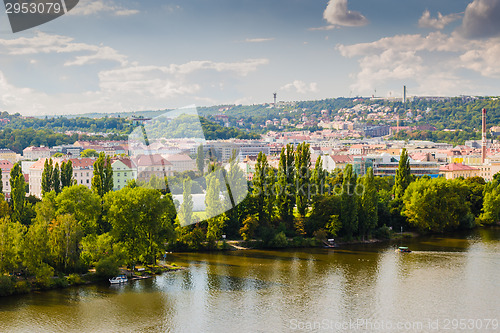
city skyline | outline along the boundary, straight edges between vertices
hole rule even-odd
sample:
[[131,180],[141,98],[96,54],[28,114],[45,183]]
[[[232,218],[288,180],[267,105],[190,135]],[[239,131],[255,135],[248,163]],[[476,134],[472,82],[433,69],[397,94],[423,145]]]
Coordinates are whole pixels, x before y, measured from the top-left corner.
[[497,95],[500,66],[496,60],[500,54],[500,0],[393,1],[340,0],[250,1],[235,1],[224,0],[213,3],[197,0],[180,3],[173,1],[152,1],[141,3],[132,1],[82,0],[76,8],[63,17],[33,29],[14,34],[10,30],[6,14],[0,16],[0,110],[27,115],[41,115],[152,110],[181,107],[187,105],[247,104],[271,102],[275,91],[280,101],[362,96],[401,97],[403,83],[408,87],[408,95]]

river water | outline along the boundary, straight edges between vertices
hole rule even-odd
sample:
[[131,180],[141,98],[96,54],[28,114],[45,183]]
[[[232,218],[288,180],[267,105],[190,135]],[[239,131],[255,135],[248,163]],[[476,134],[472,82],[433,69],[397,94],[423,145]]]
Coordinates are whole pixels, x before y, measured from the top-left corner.
[[[416,238],[401,243],[385,243],[345,246],[338,249],[306,249],[271,251],[250,250],[219,253],[190,253],[170,254],[167,260],[187,268],[182,271],[167,273],[149,280],[134,281],[122,286],[96,285],[57,290],[13,297],[0,298],[0,332],[358,332],[500,332],[500,228],[476,230],[471,233],[444,237]],[[399,245],[409,246],[414,252],[407,254],[395,253],[394,248]]]

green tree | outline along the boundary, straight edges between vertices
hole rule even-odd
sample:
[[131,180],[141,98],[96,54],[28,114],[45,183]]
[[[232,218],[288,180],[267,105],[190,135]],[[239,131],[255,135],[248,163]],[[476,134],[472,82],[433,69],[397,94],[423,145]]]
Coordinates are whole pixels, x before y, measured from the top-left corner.
[[196,162],[197,167],[200,174],[203,174],[204,172],[205,163],[204,158],[205,158],[204,156],[203,145],[199,145],[197,149]]
[[3,184],[2,173],[2,169],[0,169],[0,194],[3,194]]
[[43,268],[50,260],[49,232],[48,232],[49,222],[41,219],[37,220],[29,227],[28,231],[23,239],[23,263],[30,274],[35,275],[44,269]]
[[44,163],[44,169],[42,173],[41,188],[42,192],[42,196],[49,192],[53,189],[53,163],[52,159],[46,159]]
[[278,167],[276,189],[276,203],[278,216],[282,221],[286,222],[290,221],[288,205],[290,200],[290,197],[287,192],[288,190],[287,186],[289,186],[287,179],[287,172],[286,153],[286,149],[283,147],[281,151],[280,156]]
[[353,171],[352,165],[348,164],[344,170],[344,176],[342,185],[341,204],[341,212],[340,217],[341,223],[347,239],[351,239],[354,233],[358,228],[358,209],[357,196],[355,192],[356,182],[356,175]]
[[81,152],[80,156],[85,158],[98,157],[99,155],[96,150],[92,149],[86,149]]
[[252,180],[253,184],[253,195],[255,208],[260,225],[266,225],[270,222],[270,217],[269,213],[267,209],[269,206],[268,204],[269,200],[273,200],[275,198],[270,198],[273,196],[272,189],[269,185],[272,182],[269,178],[269,166],[266,155],[262,152],[259,152],[257,159],[257,162],[255,166],[255,172]]
[[258,226],[258,221],[256,217],[252,215],[248,215],[244,220],[240,229],[240,235],[242,236],[243,240],[248,241],[252,239],[256,230]]
[[170,194],[163,196],[157,190],[140,187],[132,188],[126,187],[119,191],[107,193],[104,199],[107,213],[107,218],[112,227],[111,233],[115,240],[119,242],[123,242],[124,249],[127,254],[127,259],[130,264],[140,261],[151,263],[156,262],[156,256],[160,250],[164,249],[165,243],[170,240],[173,219],[176,213],[172,198]]
[[54,167],[52,175],[52,187],[56,194],[60,193],[61,189],[60,172],[59,166],[57,162],[54,166]]
[[79,247],[81,238],[83,237],[83,233],[82,229],[73,215],[69,214],[56,216],[56,219],[51,222],[49,228],[49,242],[52,255],[57,266],[65,272],[74,271],[78,266],[80,254],[80,249]]
[[104,153],[100,153],[98,159],[94,163],[93,168],[92,189],[102,198],[107,192],[112,191],[113,187],[113,174],[110,156],[106,157]]
[[494,179],[492,182],[488,183],[484,189],[484,201],[481,215],[479,216],[478,221],[482,224],[492,224],[500,221],[500,186],[498,180]]
[[19,264],[21,260],[21,241],[26,228],[18,222],[11,221],[9,217],[0,218],[0,275],[6,273],[13,273],[19,268]]
[[310,186],[311,176],[310,169],[311,165],[310,156],[310,148],[309,144],[303,143],[297,147],[295,160],[296,172],[296,187],[297,185],[296,199],[297,211],[303,218],[306,214],[307,210],[309,206],[310,194]]
[[332,215],[326,225],[326,230],[333,236],[331,237],[336,237],[338,233],[341,229],[342,227],[342,223],[339,217],[339,215]]
[[62,188],[72,186],[74,181],[73,176],[73,167],[72,162],[73,161],[69,160],[66,162],[62,162],[61,167],[61,177],[60,175],[61,181],[61,186]]
[[314,169],[312,173],[311,182],[312,185],[314,185],[315,189],[311,191],[311,196],[312,196],[325,193],[326,173],[325,169],[324,171],[322,164],[323,165],[321,156],[318,156],[317,160],[316,160]]
[[393,190],[395,199],[401,198],[404,194],[406,189],[411,182],[411,173],[409,157],[407,152],[405,148],[403,148],[400,157],[398,169],[396,170],[395,183]]
[[187,226],[193,224],[193,203],[191,191],[192,183],[191,179],[187,178],[183,182],[183,201],[180,207],[178,216],[181,226]]
[[83,185],[75,185],[64,188],[62,192],[55,198],[56,207],[57,207],[56,215],[71,214],[81,226],[85,235],[96,232],[98,228],[98,221],[101,210],[101,200],[96,193],[93,192]]
[[407,218],[409,223],[421,230],[428,231],[439,232],[456,229],[461,225],[468,225],[474,220],[470,210],[469,204],[466,202],[467,192],[467,188],[462,181],[456,180],[448,181],[444,178],[428,179],[423,178],[410,184],[403,198],[404,208],[403,213]]
[[229,169],[225,177],[227,192],[227,196],[226,201],[231,204],[227,211],[225,212],[226,216],[226,222],[225,231],[228,236],[238,237],[239,229],[243,220],[248,214],[248,204],[249,200],[246,199],[248,194],[248,184],[246,175],[237,163],[236,156],[233,156],[229,163]]
[[26,192],[26,185],[24,176],[21,170],[20,163],[16,163],[11,170],[10,174],[11,196],[12,218],[13,222],[20,222],[26,224],[30,222],[25,220],[26,212],[25,210],[26,206],[25,202]]
[[217,172],[215,172],[210,174],[207,178],[207,189],[205,199],[206,213],[209,217],[207,221],[208,224],[207,229],[207,240],[209,248],[214,248],[216,242],[220,239],[224,222],[224,218],[221,214],[223,211],[223,206],[221,202],[220,195],[220,182],[217,176]]
[[370,167],[365,175],[361,179],[360,183],[362,186],[362,194],[360,200],[359,223],[359,231],[363,239],[377,226],[378,222],[378,197],[373,174],[373,169]]

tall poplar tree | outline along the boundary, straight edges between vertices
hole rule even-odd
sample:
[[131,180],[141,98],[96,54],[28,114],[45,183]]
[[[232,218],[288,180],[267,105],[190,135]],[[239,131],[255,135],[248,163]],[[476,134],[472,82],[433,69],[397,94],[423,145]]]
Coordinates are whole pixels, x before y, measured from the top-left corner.
[[11,194],[11,198],[12,218],[13,222],[23,222],[23,215],[25,207],[26,187],[24,176],[21,169],[20,163],[16,163],[11,170],[10,175]]
[[107,192],[112,191],[113,187],[113,173],[111,165],[111,161],[110,156],[106,157],[104,153],[100,152],[98,159],[94,163],[93,168],[92,189],[102,198]]
[[52,159],[46,159],[44,165],[44,169],[42,173],[41,186],[42,196],[49,192],[53,189],[53,163]]
[[61,167],[61,173],[60,177],[61,181],[61,186],[62,188],[71,186],[73,182],[73,168],[72,161],[70,160],[66,162],[62,162]]
[[266,224],[269,220],[266,210],[266,193],[268,189],[267,186],[267,181],[269,165],[267,162],[267,157],[263,152],[259,152],[259,154],[257,157],[257,164],[255,164],[255,172],[252,179],[253,185],[253,193],[255,208],[260,225]]
[[401,153],[399,163],[397,171],[396,169],[395,184],[393,190],[395,199],[402,198],[404,194],[406,189],[411,182],[411,173],[409,157],[406,149],[404,147]]
[[60,193],[61,191],[60,171],[58,163],[57,162],[54,166],[54,168],[52,174],[52,187],[56,194]]
[[193,223],[193,203],[191,191],[192,184],[191,179],[187,178],[183,182],[183,201],[180,207],[178,217],[179,215],[179,221],[182,226],[187,226]]
[[315,166],[313,172],[312,171],[311,183],[315,188],[311,190],[311,196],[316,195],[323,194],[325,193],[324,186],[325,188],[326,177],[326,173],[324,169],[323,168],[322,159],[320,155],[316,160]]
[[309,145],[304,142],[297,147],[296,155],[295,159],[296,173],[296,187],[297,185],[296,200],[298,213],[303,217],[305,216],[309,205],[310,193],[310,177],[311,179],[310,166],[311,166]]
[[204,166],[205,168],[204,161],[204,156],[203,145],[200,145],[197,149],[196,164],[199,172],[202,174],[204,173]]
[[354,232],[357,231],[358,225],[358,208],[357,197],[355,192],[356,180],[356,175],[353,171],[352,165],[347,164],[344,170],[344,176],[342,185],[341,204],[341,210],[340,219],[347,239],[352,238]]
[[359,231],[363,239],[377,226],[378,220],[378,196],[376,188],[375,181],[373,173],[373,169],[370,167],[365,175],[361,179],[360,184],[362,184],[363,191],[360,200],[359,225]]
[[207,216],[209,216],[208,220],[207,231],[206,235],[209,248],[214,248],[217,241],[221,238],[221,234],[223,227],[224,220],[224,216],[220,215],[222,211],[222,206],[220,198],[220,182],[217,176],[217,172],[215,172],[210,174],[207,178],[207,189],[205,198],[206,212]]
[[3,193],[3,184],[2,173],[2,169],[0,169],[0,193]]

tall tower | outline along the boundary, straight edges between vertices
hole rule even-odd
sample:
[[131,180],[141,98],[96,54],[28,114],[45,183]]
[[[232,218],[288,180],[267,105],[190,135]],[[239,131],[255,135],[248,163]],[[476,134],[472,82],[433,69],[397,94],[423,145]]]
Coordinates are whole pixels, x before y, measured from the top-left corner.
[[486,154],[486,110],[484,107],[482,110],[482,164],[486,163],[485,162]]
[[406,87],[404,84],[403,95],[403,105],[404,111],[406,114]]
[[276,106],[276,101],[277,95],[276,91],[274,94],[273,92],[274,102],[274,106]]

